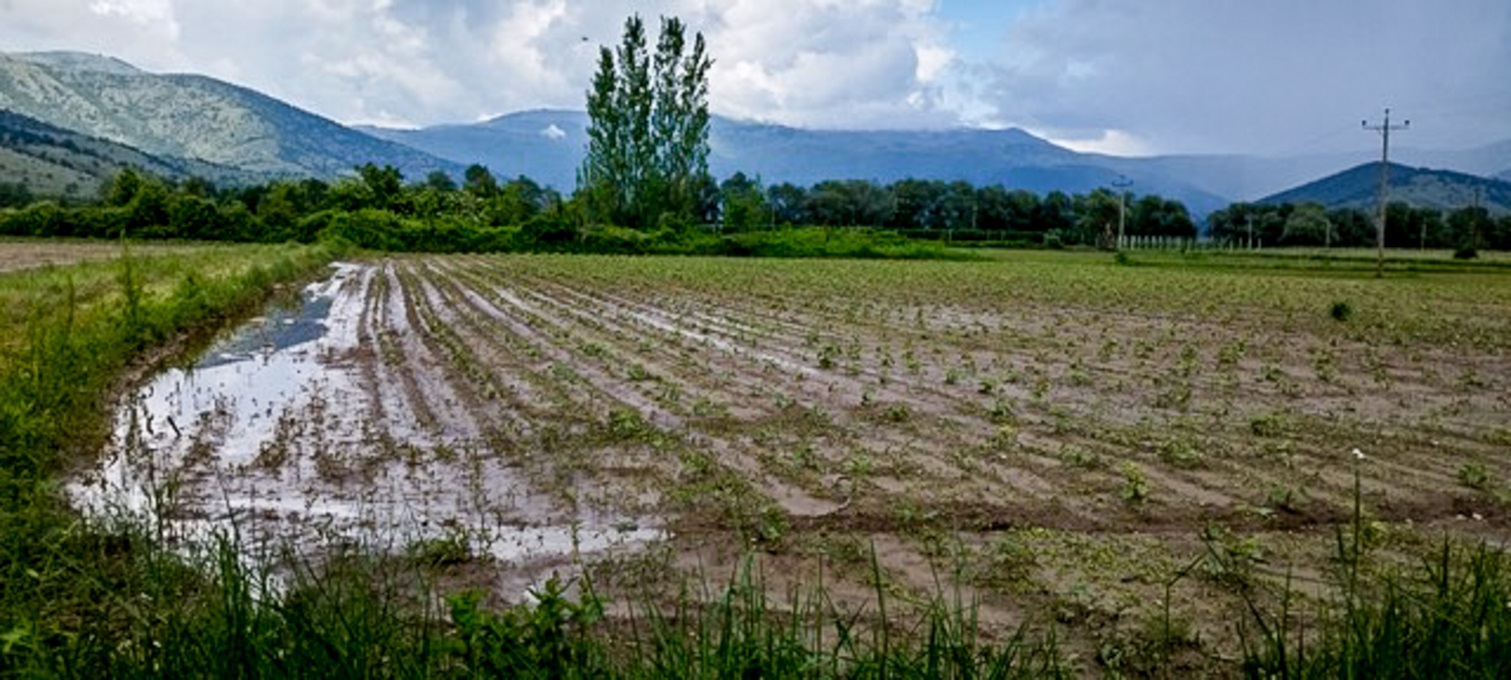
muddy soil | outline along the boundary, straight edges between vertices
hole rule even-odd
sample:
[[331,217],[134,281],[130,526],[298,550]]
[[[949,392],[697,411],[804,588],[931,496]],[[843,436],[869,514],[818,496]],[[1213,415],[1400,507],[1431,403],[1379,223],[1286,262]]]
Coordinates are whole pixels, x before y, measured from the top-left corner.
[[[256,541],[314,545],[337,538],[406,549],[459,540],[505,584],[521,584],[585,555],[610,593],[676,587],[681,579],[728,573],[751,549],[764,556],[767,588],[785,593],[824,573],[834,596],[859,612],[878,591],[920,606],[933,594],[966,592],[998,636],[1025,620],[1066,627],[1083,650],[1141,649],[1166,594],[1208,660],[1230,653],[1240,592],[1300,575],[1323,602],[1333,534],[1352,517],[1356,487],[1382,560],[1404,560],[1443,533],[1504,542],[1511,532],[1502,485],[1511,475],[1511,365],[1502,316],[1461,318],[1477,339],[1460,345],[1380,339],[1328,321],[1297,320],[1284,295],[1231,312],[1097,301],[1076,290],[1009,290],[920,300],[889,285],[861,298],[822,284],[827,269],[886,280],[911,264],[816,264],[736,286],[700,260],[660,260],[654,274],[618,260],[539,257],[406,257],[341,267],[296,309],[272,311],[189,368],[169,370],[128,402],[105,462],[73,487],[82,506],[156,513],[186,537],[236,525]],[[1225,562],[1187,569],[1214,554],[1241,556],[1242,574]]]

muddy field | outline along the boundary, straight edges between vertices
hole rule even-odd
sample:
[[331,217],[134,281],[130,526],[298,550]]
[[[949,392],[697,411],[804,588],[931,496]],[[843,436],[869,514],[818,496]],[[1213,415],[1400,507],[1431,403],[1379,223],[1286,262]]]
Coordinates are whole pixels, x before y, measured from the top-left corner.
[[676,587],[687,577],[722,582],[744,555],[755,554],[767,588],[781,594],[822,581],[838,608],[872,612],[878,589],[904,609],[942,591],[977,603],[989,635],[1007,635],[1020,622],[1061,626],[1071,649],[1104,662],[1145,649],[1168,590],[1181,644],[1210,659],[1231,654],[1242,597],[1290,579],[1306,598],[1324,602],[1336,530],[1352,517],[1357,482],[1371,550],[1380,568],[1424,554],[1444,535],[1502,542],[1511,532],[1504,482],[1511,477],[1511,279],[1503,274],[1403,275],[1383,281],[1314,272],[1116,267],[1105,257],[1032,256],[993,263],[796,262],[584,257],[405,257],[341,265],[298,304],[273,310],[190,365],[169,370],[127,401],[112,450],[70,487],[78,504],[105,514],[126,509],[153,517],[185,539],[234,528],[250,551],[355,541],[404,554],[440,555],[457,583],[488,586],[508,600],[549,573],[587,564],[607,594]]

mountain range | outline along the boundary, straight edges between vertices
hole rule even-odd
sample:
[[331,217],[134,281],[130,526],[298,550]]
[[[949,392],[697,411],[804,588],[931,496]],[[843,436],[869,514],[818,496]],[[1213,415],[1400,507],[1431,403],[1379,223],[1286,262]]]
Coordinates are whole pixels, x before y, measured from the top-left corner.
[[[220,176],[342,176],[363,162],[395,166],[413,180],[438,169],[458,178],[466,165],[480,163],[502,178],[524,175],[563,191],[572,190],[586,139],[587,115],[580,111],[538,110],[506,115],[473,124],[443,125],[411,130],[344,126],[249,89],[194,74],[152,74],[110,57],[67,52],[0,54],[0,107],[58,133],[65,132],[99,140],[95,148],[116,145],[104,157],[148,168],[167,166],[194,173],[221,170]],[[1257,200],[1370,160],[1368,152],[1275,158],[1235,155],[1176,155],[1134,158],[1071,151],[1022,130],[955,129],[922,131],[848,131],[803,129],[715,117],[710,128],[710,169],[719,179],[740,171],[773,185],[785,181],[805,186],[825,179],[867,179],[886,182],[907,178],[958,180],[1032,190],[1082,192],[1107,186],[1122,176],[1132,181],[1134,193],[1155,193],[1183,201],[1198,217],[1235,201]],[[1422,184],[1420,192],[1400,194],[1449,205],[1462,199],[1468,176],[1511,178],[1511,139],[1500,143],[1463,151],[1397,149],[1392,158],[1405,163],[1451,169],[1460,173]],[[0,173],[8,173],[5,154],[28,156],[26,179],[50,172],[56,177],[100,176],[103,170],[39,169],[40,146],[34,142],[25,153],[0,142]]]
[[298,176],[331,176],[351,172],[353,166],[365,162],[394,165],[409,175],[422,176],[433,169],[459,173],[459,166],[401,145],[380,140],[249,89],[200,75],[147,73],[114,58],[67,52],[0,54],[0,108],[75,132],[130,146],[155,156],[193,159],[262,174]]
[[[714,116],[710,132],[710,171],[718,178],[740,171],[769,183],[786,182],[807,185],[827,179],[868,179],[887,182],[908,178],[963,180],[978,184],[998,183],[1041,193],[1056,189],[1078,193],[1106,186],[1121,177],[1134,181],[1133,192],[1159,194],[1180,199],[1196,214],[1202,215],[1236,201],[1256,200],[1368,160],[1368,153],[1271,158],[1235,155],[1177,155],[1131,158],[1071,151],[1021,130],[954,129],[933,131],[852,131],[810,130],[738,121]],[[526,175],[545,184],[570,189],[582,157],[588,120],[583,111],[537,110],[506,115],[470,125],[443,125],[411,130],[359,127],[364,132],[461,163],[486,165],[498,176]],[[1511,176],[1511,145],[1511,141],[1464,151],[1398,150],[1395,157],[1410,162],[1463,169],[1469,174]]]

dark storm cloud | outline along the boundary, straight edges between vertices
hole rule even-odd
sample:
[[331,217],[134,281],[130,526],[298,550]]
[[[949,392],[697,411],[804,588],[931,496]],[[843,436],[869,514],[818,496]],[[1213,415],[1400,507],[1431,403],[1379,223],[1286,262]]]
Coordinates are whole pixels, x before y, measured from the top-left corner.
[[1162,151],[1229,151],[1293,153],[1354,147],[1362,118],[1378,118],[1384,105],[1415,120],[1411,143],[1433,146],[1473,144],[1511,136],[1511,81],[1504,72],[1511,59],[1511,4],[1501,0],[1338,2],[1295,0],[1236,2],[1200,0],[1149,2],[1070,1],[1048,5],[1011,28],[996,60],[971,66],[982,101],[1000,121],[1023,124],[1066,137],[1092,137],[1113,129],[1136,137],[1149,148]]

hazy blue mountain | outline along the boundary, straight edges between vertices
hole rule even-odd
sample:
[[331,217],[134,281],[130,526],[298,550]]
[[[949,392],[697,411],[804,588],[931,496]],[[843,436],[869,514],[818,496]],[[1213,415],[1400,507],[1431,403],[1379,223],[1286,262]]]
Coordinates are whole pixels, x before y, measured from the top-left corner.
[[[1131,160],[1073,152],[1017,129],[1001,130],[963,129],[932,131],[842,131],[801,129],[714,117],[710,133],[710,172],[723,179],[738,171],[761,178],[767,184],[786,182],[805,185],[828,179],[865,179],[887,182],[908,178],[963,180],[978,184],[996,183],[1041,192],[1057,189],[1076,193],[1107,186],[1122,173],[1135,182],[1134,191],[1182,198],[1192,210],[1201,214],[1226,205],[1230,200],[1155,166]],[[375,136],[414,147],[461,164],[483,164],[499,177],[522,175],[570,192],[585,148],[587,115],[580,111],[538,110],[507,115],[472,125],[450,125],[411,130],[358,128]]]
[[[573,189],[585,142],[586,115],[579,111],[541,110],[512,114],[475,124],[438,126],[415,130],[347,127],[245,88],[201,76],[150,74],[113,58],[70,52],[0,55],[0,107],[85,136],[110,140],[170,164],[184,158],[208,163],[207,170],[233,168],[264,177],[276,175],[334,176],[367,162],[397,166],[412,180],[439,169],[459,178],[465,165],[480,162],[500,177],[524,175],[567,192]],[[1134,193],[1155,193],[1182,200],[1198,216],[1238,200],[1254,200],[1371,159],[1368,144],[1356,153],[1274,158],[1231,155],[1179,155],[1133,158],[1074,152],[1020,130],[846,131],[801,129],[715,117],[711,130],[711,171],[721,179],[741,170],[770,184],[789,182],[805,185],[827,179],[868,179],[886,183],[905,178],[958,180],[1032,190],[1082,192],[1109,185],[1121,175],[1133,181]],[[1391,158],[1407,163],[1511,179],[1510,140],[1474,149],[1451,151],[1396,149]],[[27,176],[66,175],[66,168],[42,171],[32,153]],[[74,176],[59,185],[83,184]]]
[[[1454,171],[1417,168],[1391,163],[1390,172],[1390,200],[1405,202],[1417,207],[1429,207],[1447,211],[1480,203],[1496,213],[1511,211],[1511,182],[1502,181]],[[1380,164],[1376,162],[1363,164],[1344,171],[1262,199],[1262,203],[1317,202],[1330,208],[1345,207],[1372,209],[1377,205]]]
[[[1405,146],[1398,149],[1393,145],[1391,152],[1391,160],[1409,166],[1446,169],[1478,176],[1494,177],[1511,170],[1511,139],[1479,147],[1459,150],[1426,150]],[[1376,150],[1373,160],[1378,158],[1378,146]]]
[[460,167],[411,148],[371,137],[249,89],[199,75],[151,74],[112,58],[75,53],[49,52],[0,55],[0,109],[7,109],[68,130],[134,147],[150,154],[191,159],[267,174],[331,176],[352,172],[352,166],[365,162],[394,165],[413,178],[437,169],[459,174]]
[[[791,182],[804,185],[825,179],[859,178],[886,182],[909,177],[994,183],[1041,192],[1056,189],[1077,192],[1106,186],[1121,174],[1134,181],[1133,192],[1157,193],[1183,200],[1198,215],[1236,201],[1256,199],[1369,160],[1375,149],[1363,143],[1359,152],[1272,158],[1234,155],[1178,155],[1132,158],[1074,152],[1020,130],[864,131],[807,130],[714,117],[711,128],[711,171],[721,179],[737,171],[760,176],[766,183]],[[486,165],[498,176],[526,175],[566,191],[573,188],[585,141],[586,114],[580,111],[539,110],[507,115],[472,125],[446,125],[413,130],[361,128],[378,137],[396,141],[460,163]],[[1407,162],[1487,175],[1511,165],[1511,141],[1457,152],[1397,148],[1392,156]]]
[[575,187],[575,173],[581,162],[586,137],[587,115],[583,112],[538,110],[512,114],[469,125],[443,125],[414,130],[359,126],[355,129],[381,139],[405,145],[462,165],[479,164],[486,166],[498,178],[509,178],[525,175],[538,182],[569,192]]
[[254,173],[199,161],[153,155],[128,146],[62,129],[16,113],[0,110],[0,181],[23,185],[35,196],[59,198],[87,198],[97,195],[100,184],[127,167],[174,179],[198,176],[219,184],[252,182],[267,179]]

